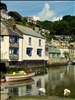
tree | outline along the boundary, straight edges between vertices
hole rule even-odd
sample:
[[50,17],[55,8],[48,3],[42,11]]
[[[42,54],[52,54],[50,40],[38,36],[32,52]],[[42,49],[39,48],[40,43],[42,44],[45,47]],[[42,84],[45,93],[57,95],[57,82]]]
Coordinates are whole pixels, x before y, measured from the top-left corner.
[[5,9],[7,12],[7,5],[3,3],[0,2],[0,10],[3,9]]
[[55,21],[57,22],[53,22],[52,27],[54,31],[55,29],[56,34],[55,32],[55,35],[62,35],[63,33],[63,35],[68,33],[67,32],[67,31],[69,28],[68,23],[67,25],[66,21]]
[[69,58],[69,52],[68,51],[64,51],[63,53],[67,61],[67,58]]
[[22,21],[22,17],[19,13],[14,11],[11,11],[7,13],[15,19],[15,21],[21,22]]
[[71,27],[69,30],[68,34],[72,34],[70,35],[75,36],[75,27]]

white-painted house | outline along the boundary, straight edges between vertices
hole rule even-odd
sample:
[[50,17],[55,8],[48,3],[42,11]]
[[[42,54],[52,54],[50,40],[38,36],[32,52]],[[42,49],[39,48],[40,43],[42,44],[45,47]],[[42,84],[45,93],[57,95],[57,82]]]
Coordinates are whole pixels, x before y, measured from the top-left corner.
[[64,52],[69,52],[69,51],[68,47],[66,47],[59,45],[58,47],[61,53],[61,58],[65,58]]
[[8,27],[1,23],[1,30],[0,39],[1,49],[0,47],[1,53],[1,62],[3,63],[7,62],[11,62],[22,61],[23,60],[22,57],[22,53],[21,55],[22,49],[22,36],[16,32],[12,29]]
[[25,27],[20,25],[16,25],[15,29],[13,31],[13,28],[6,26],[5,25],[1,23],[1,33],[0,37],[1,43],[1,62],[10,62],[10,64],[13,64],[17,66],[23,66],[38,65],[44,65],[45,63],[44,64],[45,60],[45,38],[40,35],[41,34],[36,33],[33,29]]
[[23,35],[23,60],[26,65],[36,65],[34,64],[38,65],[41,64],[39,65],[44,64],[45,58],[45,38],[39,34],[34,31],[33,29],[25,27],[20,25],[16,25],[16,29],[20,31]]

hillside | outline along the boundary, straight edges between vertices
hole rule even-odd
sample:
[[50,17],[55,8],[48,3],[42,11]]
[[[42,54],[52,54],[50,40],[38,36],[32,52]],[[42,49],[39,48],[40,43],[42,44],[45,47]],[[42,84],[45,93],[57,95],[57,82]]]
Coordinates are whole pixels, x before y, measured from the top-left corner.
[[16,22],[16,23],[26,26],[27,25],[33,28],[34,26],[38,26],[37,27],[45,29],[50,31],[50,34],[55,35],[73,35],[74,37],[75,33],[75,16],[68,15],[64,16],[63,16],[62,20],[51,22],[53,21],[37,21],[37,24],[36,25],[31,23],[27,23],[26,17],[22,17],[22,15],[21,15],[17,12],[9,12],[8,14],[13,17],[14,17],[14,18]]
[[[38,24],[29,23],[27,22],[27,18],[25,17],[21,17],[23,16],[19,14],[19,13],[15,11],[12,11],[8,12],[8,15],[13,17],[15,21],[15,23],[25,26],[30,27],[32,28],[37,27],[40,29],[43,29],[51,31],[50,32],[49,36],[46,32],[45,35],[47,40],[50,41],[53,37],[54,39],[54,35],[61,35],[59,36],[63,35],[67,35],[68,37],[68,35],[72,36],[72,37],[71,41],[75,41],[75,16],[67,15],[63,16],[62,20],[51,22],[53,21],[47,21],[49,20],[42,21],[38,20],[37,23]],[[6,10],[7,10],[7,5],[3,3],[0,3],[0,9],[2,9],[2,8]]]

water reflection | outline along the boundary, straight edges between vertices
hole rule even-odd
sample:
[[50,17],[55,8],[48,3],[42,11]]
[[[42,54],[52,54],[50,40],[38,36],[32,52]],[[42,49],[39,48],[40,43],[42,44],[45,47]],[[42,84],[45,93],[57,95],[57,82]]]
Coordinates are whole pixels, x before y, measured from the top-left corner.
[[6,83],[6,86],[5,91],[10,94],[15,95],[21,96],[30,95],[39,95],[39,91],[38,93],[39,88],[45,88],[46,90],[46,94],[50,95],[59,96],[63,97],[64,96],[63,93],[65,88],[69,89],[70,91],[71,89],[71,93],[70,97],[73,98],[75,98],[75,65],[70,65],[66,66],[56,67],[49,68],[48,73],[49,74],[44,75],[40,75],[32,77],[33,78],[28,80],[16,82],[11,83],[10,81],[10,83]]
[[49,83],[48,81],[49,85],[48,83],[49,90],[48,91],[49,95],[61,96],[65,96],[63,94],[64,89],[66,88],[71,90],[71,95],[69,96],[75,98],[75,66],[74,65],[70,65],[68,66],[63,66],[59,68],[53,68],[55,69],[51,68],[49,69],[49,73],[48,77]]
[[47,74],[45,75],[41,75],[32,77],[32,79],[29,79],[24,81],[10,82],[6,82],[5,89],[6,92],[12,95],[24,96],[27,95],[39,95],[39,91],[38,93],[39,88],[45,88],[45,84],[48,80],[48,75]]

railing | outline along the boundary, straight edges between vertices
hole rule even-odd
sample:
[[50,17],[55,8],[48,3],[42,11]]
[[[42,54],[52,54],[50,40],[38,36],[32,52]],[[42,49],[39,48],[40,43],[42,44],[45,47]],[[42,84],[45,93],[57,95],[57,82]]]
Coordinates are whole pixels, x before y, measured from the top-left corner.
[[10,60],[18,60],[19,58],[19,56],[17,55],[11,55],[9,56]]
[[49,50],[49,52],[56,53],[60,53],[60,51],[58,50]]
[[12,47],[19,47],[19,44],[17,43],[9,43],[9,46]]

